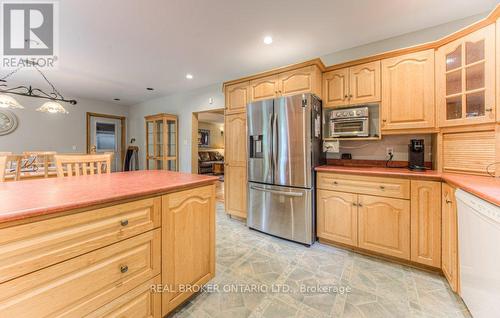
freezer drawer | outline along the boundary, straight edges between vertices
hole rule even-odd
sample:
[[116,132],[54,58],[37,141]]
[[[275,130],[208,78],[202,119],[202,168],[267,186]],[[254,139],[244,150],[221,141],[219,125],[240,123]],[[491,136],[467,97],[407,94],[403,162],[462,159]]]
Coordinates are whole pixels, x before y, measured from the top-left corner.
[[251,228],[280,237],[305,244],[312,244],[314,241],[313,214],[313,190],[309,189],[302,189],[251,183],[248,184],[248,208],[247,225]]

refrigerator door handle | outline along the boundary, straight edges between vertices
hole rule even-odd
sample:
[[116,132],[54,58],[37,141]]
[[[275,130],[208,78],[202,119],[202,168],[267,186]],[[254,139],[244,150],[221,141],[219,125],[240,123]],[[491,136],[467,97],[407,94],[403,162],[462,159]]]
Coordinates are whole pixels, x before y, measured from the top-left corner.
[[251,186],[251,189],[259,191],[267,192],[271,193],[276,194],[287,196],[297,197],[301,197],[305,194],[298,192],[288,192],[276,190],[269,189],[253,186]]
[[[277,119],[277,115],[275,112],[272,117],[272,145],[272,155],[273,167],[273,171],[276,172],[277,163],[278,149],[278,138]],[[274,177],[273,182],[276,182],[276,173],[274,173]]]

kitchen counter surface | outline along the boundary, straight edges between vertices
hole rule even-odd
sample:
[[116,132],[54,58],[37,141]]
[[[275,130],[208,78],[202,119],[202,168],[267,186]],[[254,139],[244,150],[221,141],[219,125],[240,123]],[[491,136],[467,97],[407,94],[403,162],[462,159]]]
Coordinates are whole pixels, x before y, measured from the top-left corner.
[[53,178],[0,183],[0,223],[17,220],[64,211],[84,208],[100,204],[104,204],[127,199],[152,195],[158,195],[212,183],[216,181],[217,177],[166,171],[132,171],[98,175],[60,178]]
[[496,178],[484,176],[465,175],[448,173],[440,173],[434,170],[429,170],[421,172],[411,171],[405,168],[364,167],[352,167],[328,165],[324,165],[316,168],[317,172],[331,172],[353,174],[386,177],[396,177],[416,179],[436,180],[437,181],[442,180],[458,188],[462,189],[496,205],[500,207],[500,178]]

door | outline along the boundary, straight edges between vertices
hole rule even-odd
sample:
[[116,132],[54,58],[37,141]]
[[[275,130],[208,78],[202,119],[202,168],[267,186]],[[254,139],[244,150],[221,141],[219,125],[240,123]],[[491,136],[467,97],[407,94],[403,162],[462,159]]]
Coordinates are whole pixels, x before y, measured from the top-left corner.
[[260,101],[249,104],[247,110],[247,128],[248,132],[247,136],[248,150],[248,181],[255,182],[273,184],[272,147],[272,121],[274,117],[273,105],[275,100],[270,100]]
[[440,47],[436,53],[436,75],[437,106],[439,110],[439,120],[440,126],[447,126],[494,122],[495,116],[495,25],[492,24],[464,37]]
[[381,100],[381,82],[380,61],[376,61],[349,68],[349,104],[359,104],[364,103],[377,102]]
[[325,73],[323,80],[324,107],[333,107],[346,105],[350,102],[348,100],[349,96],[348,86],[349,84],[348,76],[349,78],[349,69],[345,68]]
[[308,93],[310,92],[320,96],[321,84],[321,74],[316,66],[310,66],[308,67],[302,68],[295,70],[290,71],[279,74],[279,92],[280,96],[284,96],[304,93]]
[[[214,277],[215,273],[215,185],[211,185],[165,195],[162,199],[162,277],[162,284],[172,290],[162,293],[162,317],[167,314],[193,294],[196,287],[200,287]],[[181,290],[182,286],[193,288],[185,291]]]
[[431,128],[435,127],[434,77],[434,49],[419,52],[382,60],[382,102],[381,106],[382,118],[382,130],[410,129]]
[[412,261],[438,268],[441,266],[441,182],[435,181],[411,180],[411,259]]
[[308,189],[301,189],[252,183],[248,183],[249,203],[249,207],[247,225],[252,228],[277,236],[306,244],[312,244],[314,233],[312,233],[313,212],[312,211],[312,190]]
[[458,252],[457,211],[455,196],[455,189],[451,187],[447,184],[443,182],[442,187],[442,270],[450,285],[453,291],[458,292]]
[[246,113],[239,113],[241,114],[225,115],[225,144],[228,145],[225,151],[225,181],[224,183],[225,189],[224,193],[225,197],[225,208],[227,213],[233,215],[246,219],[247,173],[247,168],[246,117]]
[[230,114],[240,112],[244,112],[249,99],[248,90],[249,92],[249,82],[245,82],[237,84],[226,86],[225,98],[226,114]]
[[254,80],[250,82],[250,101],[252,102],[256,101],[261,100],[271,99],[279,96],[279,82],[278,75],[273,75],[275,76],[270,76]]
[[90,116],[90,148],[95,150],[96,153],[113,153],[112,163],[111,166],[112,172],[120,171],[122,169],[121,164],[121,157],[122,147],[121,143],[122,137],[122,123],[121,119],[111,118],[106,117]]
[[410,259],[410,201],[408,200],[379,197],[364,195],[358,195],[358,215],[359,229],[358,236],[359,247],[372,251],[408,260]]
[[357,233],[358,231],[358,224],[357,195],[355,194],[331,191],[323,190],[317,190],[317,236],[329,240],[353,246],[358,246],[358,240]]
[[275,100],[274,105],[275,116],[273,133],[274,145],[273,149],[274,175],[274,183],[278,185],[300,187],[308,188],[312,187],[311,132],[311,112],[312,106],[309,94],[303,102],[302,95],[294,95],[296,96],[283,97]]

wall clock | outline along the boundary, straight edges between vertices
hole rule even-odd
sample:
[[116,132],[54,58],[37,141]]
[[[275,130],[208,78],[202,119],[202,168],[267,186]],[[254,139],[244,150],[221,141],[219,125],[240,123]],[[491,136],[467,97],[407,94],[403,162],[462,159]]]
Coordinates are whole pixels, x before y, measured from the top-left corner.
[[13,112],[6,110],[1,110],[0,108],[0,136],[2,135],[6,135],[11,133],[17,128],[18,122],[17,118]]

